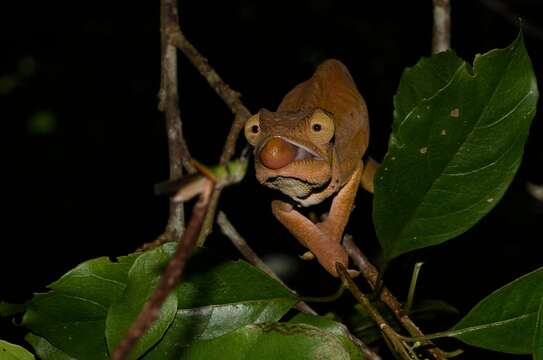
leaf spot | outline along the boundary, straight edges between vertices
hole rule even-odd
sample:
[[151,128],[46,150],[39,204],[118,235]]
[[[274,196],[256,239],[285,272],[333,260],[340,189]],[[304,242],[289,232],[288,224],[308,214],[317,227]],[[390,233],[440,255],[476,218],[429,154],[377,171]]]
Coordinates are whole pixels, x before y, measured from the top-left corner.
[[383,169],[386,171],[388,171],[388,168],[386,167]]
[[391,158],[392,161],[396,160],[396,157],[394,156],[392,157]]
[[443,136],[447,135],[447,129],[442,129],[440,134]]
[[494,200],[494,198],[489,198],[485,200],[489,203],[492,203]]
[[460,110],[459,108],[455,108],[451,110],[450,115],[451,117],[458,118],[460,115]]
[[423,147],[419,149],[419,152],[424,155],[425,154],[427,153],[428,149],[427,147]]

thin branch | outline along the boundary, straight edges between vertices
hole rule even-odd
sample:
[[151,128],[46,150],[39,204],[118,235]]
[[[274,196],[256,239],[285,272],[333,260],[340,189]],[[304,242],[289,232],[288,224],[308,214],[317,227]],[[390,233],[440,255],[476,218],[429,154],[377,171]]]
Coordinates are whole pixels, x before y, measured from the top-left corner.
[[232,124],[226,139],[220,159],[220,163],[223,164],[229,161],[233,156],[235,152],[235,146],[240,133],[243,128],[246,121],[250,115],[250,113],[248,117],[246,114],[237,114]]
[[373,305],[367,296],[364,295],[356,285],[348,273],[346,267],[339,263],[336,263],[337,271],[341,278],[357,301],[362,305],[381,331],[383,336],[387,342],[387,345],[390,345],[392,351],[400,355],[402,359],[412,359],[407,350],[408,346],[403,342],[401,338],[391,326],[387,322],[379,312]]
[[[375,288],[377,282],[379,277],[379,272],[367,259],[353,241],[352,236],[348,235],[345,235],[343,241],[343,245],[351,258],[361,272],[372,288]],[[401,304],[389,290],[385,287],[383,287],[380,293],[380,298],[382,302],[386,304],[410,335],[414,337],[425,336],[417,326],[403,311]],[[428,350],[436,359],[441,360],[446,359],[443,352],[432,343],[428,341],[424,343],[429,347]]]
[[171,24],[172,26],[167,29],[171,37],[170,38],[173,44],[178,47],[198,70],[203,77],[207,80],[209,84],[223,100],[231,110],[234,115],[242,117],[244,119],[250,118],[250,113],[240,100],[240,94],[232,90],[221,78],[209,64],[207,59],[187,40],[176,22]]
[[448,50],[450,47],[450,40],[451,36],[450,25],[451,24],[450,17],[450,4],[449,0],[433,0],[433,17],[434,23],[433,23],[432,46],[432,53],[434,54]]
[[[176,0],[163,0],[161,4],[161,43],[162,47],[161,76],[161,88],[159,92],[159,109],[165,113],[166,122],[170,175],[170,179],[180,178],[183,174],[183,164],[189,172],[195,171],[190,161],[191,157],[183,136],[178,97],[177,62],[177,49],[169,43],[167,28],[171,22],[177,24],[178,19],[177,10],[177,4]],[[170,200],[170,212],[165,232],[160,238],[169,241],[175,241],[180,239],[184,226],[184,211],[183,204],[175,203]]]
[[[241,130],[245,122],[251,115],[249,111],[240,100],[240,94],[229,87],[209,64],[207,59],[188,41],[182,32],[177,22],[170,24],[167,29],[171,43],[181,50],[220,97],[235,115],[235,118],[228,135],[219,161],[223,164],[231,159],[235,151],[235,146]],[[211,231],[220,196],[221,189],[217,189],[211,200],[209,209],[204,222],[203,230],[198,241],[198,246],[203,246],[205,240]]]
[[[117,346],[111,356],[111,360],[122,360],[126,359],[141,336],[143,336],[153,323],[159,317],[161,307],[167,297],[180,281],[187,262],[196,244],[197,239],[202,227],[203,221],[208,208],[210,196],[201,195],[198,201],[193,207],[191,217],[173,256],[164,271],[155,290],[136,319],[132,324],[126,335]],[[211,187],[210,191],[214,191]]]
[[[219,211],[217,218],[217,222],[222,232],[232,243],[249,263],[250,263],[263,271],[271,277],[275,279],[292,292],[295,293],[292,289],[285,285],[283,281],[278,277],[268,265],[264,263],[248,244],[231,223],[224,212]],[[308,314],[317,315],[317,313],[306,303],[302,301],[297,304],[296,308],[300,311]]]

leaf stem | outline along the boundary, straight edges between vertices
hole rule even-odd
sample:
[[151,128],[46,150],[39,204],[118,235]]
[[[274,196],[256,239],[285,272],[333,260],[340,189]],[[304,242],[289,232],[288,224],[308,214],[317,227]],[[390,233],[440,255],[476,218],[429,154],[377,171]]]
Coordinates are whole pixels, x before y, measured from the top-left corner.
[[412,306],[418,278],[423,262],[417,262],[414,267],[409,288],[408,293],[407,299],[405,307],[405,313],[409,314],[411,311]]

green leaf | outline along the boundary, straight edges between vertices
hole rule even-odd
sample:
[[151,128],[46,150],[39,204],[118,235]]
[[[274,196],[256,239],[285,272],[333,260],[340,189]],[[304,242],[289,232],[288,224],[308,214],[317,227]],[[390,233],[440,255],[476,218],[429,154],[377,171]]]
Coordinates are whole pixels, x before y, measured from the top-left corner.
[[288,322],[291,324],[302,324],[311,325],[336,336],[341,342],[343,346],[349,353],[349,359],[354,360],[358,359],[360,360],[364,359],[363,355],[358,345],[354,342],[352,337],[348,331],[346,326],[327,317],[310,315],[309,314],[299,313]]
[[180,358],[187,360],[206,360],[210,359],[233,360],[251,360],[255,359],[264,360],[312,360],[317,359],[340,360],[350,360],[349,352],[338,337],[331,333],[314,326],[306,324],[274,323],[249,325],[212,340],[198,342],[184,352]]
[[178,301],[178,308],[175,319],[162,339],[144,358],[161,360],[170,359],[180,359],[186,346],[193,346],[201,341],[216,338],[246,325],[279,320],[298,300],[293,294],[276,281],[258,269],[242,261],[234,262],[214,259],[204,252],[197,252],[192,257],[187,267],[187,271],[182,282],[176,290]]
[[531,354],[533,350],[536,322],[543,292],[543,267],[535,271],[521,277],[494,292],[480,302],[458,323],[451,329],[457,334],[453,336],[470,345],[501,352],[505,352],[517,354]]
[[541,298],[537,316],[536,324],[533,341],[533,360],[543,360],[543,295]]
[[472,69],[451,51],[422,61],[414,68],[404,73],[395,100],[396,116],[387,154],[376,177],[373,215],[377,233],[387,261],[409,251],[441,243],[461,234],[476,223],[495,206],[509,185],[519,166],[531,121],[534,116],[538,93],[534,72],[521,35],[507,48],[494,50],[476,58]]
[[43,337],[55,347],[61,349],[70,356],[75,358],[103,360],[107,355],[104,337],[104,323],[109,306],[120,296],[124,290],[128,270],[139,253],[125,257],[120,257],[117,262],[111,262],[108,258],[104,257],[86,261],[68,272],[58,280],[48,287],[53,290],[47,293],[36,294],[27,306],[27,310],[23,317],[22,324],[27,327],[33,332]]
[[[160,247],[144,253],[135,260],[128,273],[128,279],[124,293],[110,306],[106,320],[106,337],[109,350],[113,350],[126,334],[130,326],[138,316],[146,302],[153,292],[163,271],[175,249],[177,243],[167,243]],[[160,340],[175,318],[177,306],[177,296],[172,292],[167,298],[162,307],[158,318],[147,332],[138,341],[130,353],[129,359],[136,359],[147,351]]]
[[458,68],[462,66],[463,62],[455,53],[452,49],[447,51],[437,54],[429,58],[422,58],[413,68],[406,68],[400,82],[397,94],[394,98],[394,120],[393,127],[396,131],[401,123],[415,107],[425,99],[430,98],[446,85],[454,75]]
[[77,360],[67,355],[63,352],[52,345],[45,339],[36,335],[30,333],[25,336],[25,340],[30,343],[41,360]]
[[0,340],[0,358],[3,360],[33,360],[35,359],[33,355],[21,346],[13,344],[3,340]]

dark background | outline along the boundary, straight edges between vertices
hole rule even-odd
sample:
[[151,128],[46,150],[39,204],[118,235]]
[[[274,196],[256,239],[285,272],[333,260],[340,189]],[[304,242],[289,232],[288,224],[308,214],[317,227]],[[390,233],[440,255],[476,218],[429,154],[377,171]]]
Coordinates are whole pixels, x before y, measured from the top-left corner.
[[[22,302],[80,262],[97,256],[125,254],[160,235],[167,217],[167,200],[153,195],[153,184],[168,177],[168,164],[163,115],[157,110],[160,64],[159,2],[79,2],[75,3],[15,2],[8,7],[4,1],[0,7],[0,45],[1,195],[0,300]],[[379,160],[384,156],[392,119],[392,99],[403,69],[430,53],[432,17],[431,1],[391,2],[337,1],[330,0],[257,2],[240,0],[236,1],[180,1],[180,23],[186,35],[232,88],[242,93],[244,103],[253,112],[262,107],[273,109],[292,86],[308,77],[319,62],[332,56],[343,61],[350,69],[369,107],[372,132],[369,154]],[[526,182],[543,183],[543,129],[540,112],[534,120],[523,163],[509,191],[492,212],[467,233],[443,245],[406,255],[394,263],[387,275],[387,283],[403,299],[414,261],[425,261],[419,284],[418,297],[445,299],[464,314],[492,290],[543,264],[541,225],[543,218],[543,205],[526,192]],[[273,193],[258,185],[251,170],[242,183],[223,192],[221,205],[242,234],[256,250],[266,258],[289,264],[291,271],[285,271],[287,282],[304,294],[325,295],[338,286],[316,263],[302,263],[295,256],[304,251],[272,217],[269,206]],[[481,1],[455,0],[452,12],[452,46],[460,56],[471,62],[475,54],[510,44],[518,33],[517,15],[525,19],[525,40],[540,84],[543,65],[543,5],[539,0]],[[206,164],[216,163],[233,116],[186,59],[180,55],[180,102],[185,134],[193,155]],[[371,195],[361,194],[348,231],[354,234],[360,246],[378,263],[378,247],[371,223]],[[206,244],[236,259],[238,253],[216,229]],[[0,338],[20,342],[21,333],[0,322]],[[477,358],[482,353],[456,342],[452,344],[468,349],[463,358]],[[274,254],[288,254],[287,260]]]

